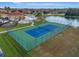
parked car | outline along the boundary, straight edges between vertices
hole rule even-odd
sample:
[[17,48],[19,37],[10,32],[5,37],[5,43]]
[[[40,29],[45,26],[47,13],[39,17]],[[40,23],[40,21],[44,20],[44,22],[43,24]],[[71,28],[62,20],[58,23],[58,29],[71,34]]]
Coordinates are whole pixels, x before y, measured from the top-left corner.
[[3,25],[2,21],[1,23],[0,21],[0,26]]
[[0,26],[10,21],[9,20],[8,18],[0,18]]
[[1,48],[0,49],[0,57],[4,57],[4,54]]

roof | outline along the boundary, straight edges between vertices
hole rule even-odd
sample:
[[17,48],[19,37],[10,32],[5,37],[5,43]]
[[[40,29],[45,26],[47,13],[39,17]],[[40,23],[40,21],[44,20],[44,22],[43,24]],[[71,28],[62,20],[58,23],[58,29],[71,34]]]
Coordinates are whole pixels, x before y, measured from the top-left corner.
[[0,12],[0,14],[4,14],[13,15],[25,15],[21,12],[17,11],[13,12]]
[[22,15],[24,14],[18,11],[14,12],[9,13],[9,15]]
[[0,14],[9,14],[6,12],[0,12]]

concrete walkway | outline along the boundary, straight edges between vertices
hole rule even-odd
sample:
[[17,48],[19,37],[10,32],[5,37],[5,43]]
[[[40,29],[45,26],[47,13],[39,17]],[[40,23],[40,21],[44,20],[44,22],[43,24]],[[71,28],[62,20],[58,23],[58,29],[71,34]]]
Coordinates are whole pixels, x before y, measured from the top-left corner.
[[27,26],[19,28],[8,30],[1,31],[0,34],[6,33],[6,32],[18,30],[28,27],[35,26],[33,24],[35,23],[33,23],[29,26]]

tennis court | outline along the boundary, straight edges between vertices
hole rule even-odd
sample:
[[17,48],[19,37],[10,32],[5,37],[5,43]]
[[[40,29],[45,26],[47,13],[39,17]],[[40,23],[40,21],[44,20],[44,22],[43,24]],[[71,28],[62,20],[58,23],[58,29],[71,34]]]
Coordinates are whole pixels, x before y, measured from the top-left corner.
[[32,37],[37,38],[49,32],[50,31],[52,31],[56,29],[57,27],[58,29],[58,26],[49,24],[46,25],[42,26],[40,26],[40,27],[29,30],[25,31],[27,33],[32,36]]
[[67,27],[68,26],[54,23],[44,23],[46,24],[42,24],[38,26],[35,26],[28,28],[23,29],[10,32],[9,31],[9,35],[13,37],[16,41],[28,51],[29,51],[34,48],[45,42],[51,38],[55,36],[59,33],[63,31],[63,30],[67,28]]

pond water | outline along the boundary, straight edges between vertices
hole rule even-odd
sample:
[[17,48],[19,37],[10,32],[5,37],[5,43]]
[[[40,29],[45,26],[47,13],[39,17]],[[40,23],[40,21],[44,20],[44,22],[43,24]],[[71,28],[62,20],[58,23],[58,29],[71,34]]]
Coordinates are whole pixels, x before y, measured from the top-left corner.
[[28,19],[29,20],[33,20],[38,19],[33,15],[29,15],[25,16],[26,21]]
[[50,17],[46,17],[45,20],[49,22],[53,22],[63,24],[75,27],[75,28],[79,27],[79,19],[75,19],[74,17],[74,19],[70,18],[61,17],[57,16],[48,16]]

